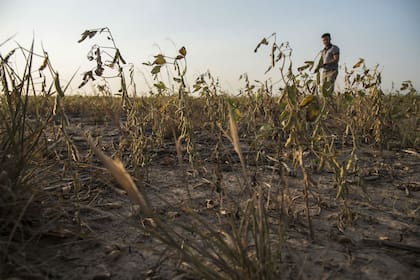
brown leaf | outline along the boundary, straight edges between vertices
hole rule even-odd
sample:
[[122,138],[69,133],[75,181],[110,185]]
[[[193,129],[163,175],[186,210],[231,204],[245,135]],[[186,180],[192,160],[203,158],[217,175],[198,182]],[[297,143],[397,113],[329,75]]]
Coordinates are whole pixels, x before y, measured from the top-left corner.
[[162,65],[166,63],[166,60],[162,54],[158,54],[160,55],[155,56],[155,59],[153,63],[155,65]]
[[48,56],[45,56],[43,63],[39,68],[39,71],[41,71],[45,69],[47,67],[48,63]]
[[179,51],[179,52],[184,58],[186,56],[187,52],[186,48],[183,46]]

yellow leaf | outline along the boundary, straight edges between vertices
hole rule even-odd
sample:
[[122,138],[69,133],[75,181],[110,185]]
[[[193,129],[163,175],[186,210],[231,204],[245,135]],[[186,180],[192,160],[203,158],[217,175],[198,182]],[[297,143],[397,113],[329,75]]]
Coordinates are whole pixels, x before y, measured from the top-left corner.
[[292,143],[292,139],[293,141],[292,136],[291,134],[290,134],[284,146],[286,147],[284,148],[288,148]]
[[360,58],[358,62],[352,67],[354,68],[358,68],[359,67],[364,63],[364,59],[362,58]]
[[302,108],[306,107],[309,104],[315,100],[315,96],[313,95],[309,95],[307,96],[301,101],[300,106]]

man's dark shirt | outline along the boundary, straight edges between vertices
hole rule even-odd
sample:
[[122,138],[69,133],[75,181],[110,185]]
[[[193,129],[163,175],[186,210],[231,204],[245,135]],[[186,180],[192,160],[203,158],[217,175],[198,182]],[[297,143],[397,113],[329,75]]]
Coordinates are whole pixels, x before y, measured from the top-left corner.
[[340,51],[338,47],[334,45],[330,45],[329,47],[325,47],[322,51],[322,56],[324,65],[324,69],[325,71],[329,71],[338,70],[338,62],[332,64],[328,63],[331,62],[333,59],[334,55],[336,55],[340,53]]

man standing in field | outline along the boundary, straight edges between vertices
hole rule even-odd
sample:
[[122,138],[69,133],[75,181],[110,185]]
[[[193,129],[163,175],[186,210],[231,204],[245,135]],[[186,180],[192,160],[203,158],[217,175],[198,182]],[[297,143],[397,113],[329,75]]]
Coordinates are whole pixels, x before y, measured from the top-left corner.
[[338,64],[340,52],[339,48],[335,45],[331,44],[331,37],[330,33],[324,33],[321,37],[324,45],[324,49],[322,51],[322,59],[323,63],[322,68],[322,85],[326,86],[331,92],[334,90],[335,81],[337,77],[338,73]]

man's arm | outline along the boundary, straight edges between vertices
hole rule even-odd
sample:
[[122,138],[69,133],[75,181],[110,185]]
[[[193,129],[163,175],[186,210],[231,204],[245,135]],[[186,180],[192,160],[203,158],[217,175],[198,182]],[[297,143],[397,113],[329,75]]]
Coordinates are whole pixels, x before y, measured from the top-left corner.
[[333,59],[330,63],[329,61],[329,64],[338,63],[339,59],[339,53],[333,55]]
[[339,53],[337,53],[333,55],[333,59],[332,60],[328,62],[323,64],[323,66],[325,66],[329,64],[333,64],[338,63],[339,59]]

